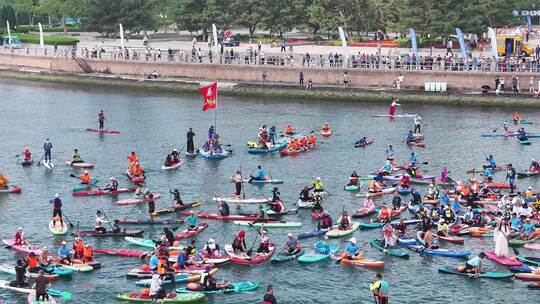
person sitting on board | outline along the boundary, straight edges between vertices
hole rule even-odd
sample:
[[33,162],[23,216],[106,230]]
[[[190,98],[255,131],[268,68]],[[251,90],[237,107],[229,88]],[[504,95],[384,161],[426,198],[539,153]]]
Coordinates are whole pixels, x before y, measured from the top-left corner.
[[381,191],[381,188],[377,181],[373,180],[373,182],[372,180],[368,186],[368,193],[377,193]]
[[164,162],[164,166],[169,167],[174,164],[173,162],[172,155],[170,154],[168,154]]
[[415,153],[413,152],[411,152],[411,155],[409,159],[409,162],[412,166],[416,166],[418,161],[416,155],[415,157]]
[[325,122],[322,127],[322,131],[325,133],[329,133],[328,132],[330,129],[329,123],[327,122]]
[[505,132],[509,132],[508,126],[506,121],[503,121],[502,126],[502,127],[504,131]]
[[257,171],[256,175],[250,175],[250,178],[248,182],[251,183],[253,180],[258,181],[262,181],[266,180],[266,176],[265,172],[260,165],[257,166]]
[[324,191],[323,183],[321,177],[317,177],[313,182],[312,180],[312,187],[310,187],[310,191],[311,190],[313,189],[314,195],[321,195]]
[[220,246],[217,244],[216,243],[214,239],[210,238],[205,245],[202,250],[206,253],[207,256],[212,257],[216,257],[220,256]]
[[320,226],[321,229],[331,229],[333,225],[333,221],[331,217],[328,213],[327,214],[326,212],[321,215],[320,220],[321,225]]
[[518,140],[522,141],[526,141],[528,140],[527,135],[527,133],[523,127],[521,128],[517,131],[518,135]]
[[367,144],[367,139],[365,136],[363,137],[359,140],[355,142],[355,146],[366,146]]
[[386,220],[382,230],[384,238],[384,247],[394,247],[396,243],[396,239],[397,239],[394,233],[394,230],[391,224],[390,220]]
[[41,268],[39,264],[38,258],[34,252],[32,250],[26,257],[25,263],[26,263],[28,270],[28,272],[33,273],[37,273]]
[[515,212],[510,216],[512,216],[510,222],[510,227],[514,232],[518,232],[521,231],[522,226],[522,222],[520,216],[519,218]]
[[179,162],[180,160],[180,155],[177,149],[175,148],[174,147],[171,153],[170,153],[172,160],[172,164],[175,164]]
[[120,225],[120,220],[116,219],[113,222],[112,228],[112,232],[115,233],[119,233],[123,230],[122,229]]
[[532,186],[529,186],[523,193],[523,197],[525,202],[527,203],[529,202],[533,202],[535,199],[535,195],[532,190],[533,190]]
[[522,226],[519,237],[520,240],[528,240],[532,239],[535,231],[535,224],[533,223],[531,223],[531,219],[526,217],[525,222]]
[[349,179],[349,184],[348,182],[347,186],[358,186],[358,182],[360,178],[361,177],[357,174],[356,170],[354,170],[351,175]]
[[339,225],[338,229],[341,230],[345,230],[349,229],[350,225],[350,219],[348,215],[347,211],[343,211],[339,221]]
[[522,121],[520,112],[516,111],[515,111],[512,116],[512,120],[516,123],[518,123]]
[[197,222],[197,217],[192,212],[186,219],[186,224],[188,231],[192,231],[196,229],[198,225]]
[[96,213],[95,224],[95,230],[97,233],[104,234],[107,232],[106,228],[104,227],[103,226],[104,223],[108,223],[108,221],[107,221],[102,218],[103,216],[102,212],[99,209]]
[[452,210],[451,210],[450,206],[446,206],[445,205],[444,210],[442,213],[442,217],[446,222],[447,223],[452,223],[455,221],[456,217],[456,216]]
[[400,218],[400,220],[398,224],[396,225],[396,229],[397,235],[398,237],[402,237],[406,235],[407,230],[407,226],[405,222],[404,218]]
[[474,273],[472,274],[480,275],[482,272],[482,261],[486,256],[484,252],[480,252],[479,255],[474,257],[470,259],[466,262],[465,266],[459,266],[458,269],[459,272]]
[[71,164],[77,163],[81,163],[85,162],[81,159],[81,157],[77,148],[75,148],[73,152]]
[[218,206],[218,214],[221,216],[229,216],[230,214],[230,210],[229,206],[226,202],[222,201],[221,201]]
[[353,259],[362,255],[360,251],[360,247],[358,247],[357,242],[355,237],[351,237],[348,241],[347,245],[345,247],[344,251],[342,255],[342,259],[352,260]]
[[237,234],[236,232],[232,245],[232,246],[234,253],[245,253],[246,251],[245,235],[245,231],[244,230],[240,230]]
[[[401,206],[402,201],[400,196],[398,192],[394,192],[392,200],[392,210],[398,210],[402,207]],[[365,205],[365,200],[364,203]]]
[[284,247],[281,251],[284,255],[293,255],[301,251],[301,246],[298,242],[297,240],[292,233],[288,233],[287,236],[287,241]]
[[437,235],[440,236],[446,237],[449,236],[449,228],[445,220],[444,219],[440,219],[437,225]]
[[107,184],[103,190],[113,192],[118,190],[118,182],[114,176],[111,176],[109,179],[109,183]]
[[30,155],[32,155],[28,147],[26,147],[23,152],[22,154],[24,155],[24,161],[27,162],[31,161],[32,160],[32,156]]
[[270,252],[270,237],[268,233],[268,231],[263,228],[261,228],[260,232],[258,235],[258,236],[260,240],[258,250],[257,248],[257,253],[261,253],[266,254]]
[[497,164],[496,160],[494,156],[490,154],[486,160],[488,164],[487,163],[487,167],[489,167],[494,170],[497,166]]
[[409,174],[411,178],[412,177],[415,178],[416,176],[417,178],[419,174],[417,174],[417,167],[414,165],[410,165],[405,168],[405,172]]
[[78,237],[75,237],[72,243],[72,247],[74,252],[73,257],[76,259],[81,259],[83,258],[84,248],[84,243],[82,239],[82,238]]
[[137,177],[142,176],[144,175],[144,171],[141,166],[138,160],[136,161],[135,161],[131,167],[130,172],[133,177]]
[[93,256],[93,250],[92,246],[88,243],[87,242],[84,246],[83,257],[82,261],[84,262],[82,263],[86,263],[94,261]]
[[385,163],[385,164],[382,169],[379,173],[381,173],[383,175],[387,175],[392,173],[394,169],[394,168],[391,161],[389,160],[388,159]]
[[383,222],[390,221],[391,219],[391,212],[387,206],[387,204],[385,203],[383,203],[378,214],[377,221],[379,222]]
[[14,238],[14,245],[25,246],[29,248],[31,247],[29,243],[25,238],[25,235],[22,227],[19,227],[16,232]]
[[15,270],[15,280],[10,282],[8,286],[17,287],[28,287],[29,285],[26,281],[27,268],[27,264],[22,260],[18,259],[16,263]]
[[304,186],[304,187],[301,191],[299,197],[301,201],[306,202],[311,201],[313,200],[313,196],[310,195],[310,189],[308,186]]
[[484,175],[484,179],[487,180],[488,183],[491,183],[493,180],[493,170],[491,166],[487,166],[483,174]]
[[185,269],[189,266],[188,263],[189,259],[187,253],[187,248],[185,247],[183,248],[178,253],[177,260],[176,262],[173,266],[175,270],[178,270]]
[[58,250],[57,255],[58,255],[58,259],[61,264],[70,265],[72,264],[72,261],[73,251],[67,247],[67,243],[66,241],[62,241],[61,246]]
[[412,130],[410,130],[407,135],[406,140],[406,142],[407,144],[412,143],[416,143],[416,139]]
[[80,178],[81,182],[81,184],[90,184],[91,182],[91,177],[88,171],[86,169],[83,174]]
[[411,195],[412,197],[411,202],[413,205],[417,205],[422,204],[422,197],[418,191],[413,187],[412,189],[411,187]]
[[320,240],[316,243],[314,245],[314,250],[317,254],[321,254],[326,255],[331,253],[331,247],[329,241],[329,237],[325,235],[322,240]]
[[439,189],[436,183],[434,178],[433,178],[430,183],[428,187],[428,193],[426,196],[427,199],[435,199],[439,197]]
[[310,147],[308,145],[308,141],[307,137],[303,136],[300,140],[300,146],[302,150],[306,150]]
[[294,134],[294,129],[291,123],[288,123],[285,129],[285,133],[286,135],[290,135]]
[[529,172],[536,172],[540,171],[540,164],[536,159],[532,159],[531,162],[531,164],[528,169]]
[[129,163],[130,166],[138,160],[138,158],[135,152],[133,150],[128,157],[127,156]]
[[[49,251],[47,247],[43,247],[41,253],[38,258],[39,263],[42,268],[46,268],[50,266],[54,261],[54,259],[49,253]],[[46,272],[52,272],[53,270],[49,271]]]
[[201,276],[200,282],[201,286],[204,291],[209,291],[222,290],[227,288],[231,286],[231,284],[225,281],[221,281],[217,282],[213,276],[211,271],[211,267],[207,267],[205,271]]
[[400,179],[400,184],[401,188],[407,189],[410,188],[410,179],[409,174],[403,174],[401,180]]
[[310,148],[315,147],[316,143],[316,136],[314,134],[310,134],[307,139],[308,139],[308,143]]

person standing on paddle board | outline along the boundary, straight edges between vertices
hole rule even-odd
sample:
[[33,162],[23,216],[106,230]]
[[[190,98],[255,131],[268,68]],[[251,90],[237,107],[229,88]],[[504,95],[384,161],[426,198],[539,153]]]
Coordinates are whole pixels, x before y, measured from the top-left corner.
[[48,278],[44,276],[44,272],[43,270],[39,270],[38,275],[35,279],[35,280],[33,288],[35,289],[35,297],[36,301],[44,301],[42,302],[48,301],[49,297],[47,293],[47,287],[50,287],[51,285]]
[[186,135],[187,137],[187,152],[191,154],[193,154],[195,151],[194,147],[194,143],[193,139],[196,134],[193,131],[190,127]]
[[239,170],[237,170],[235,175],[232,178],[235,185],[235,190],[234,194],[237,199],[240,196],[242,188],[242,180],[241,171]]
[[396,106],[400,106],[402,104],[399,104],[396,102],[400,100],[396,97],[393,97],[392,100],[392,102],[390,106],[388,115],[392,117],[395,115],[395,108]]
[[106,119],[105,115],[103,110],[102,109],[98,115],[99,129],[100,130],[104,130],[104,122]]
[[50,204],[54,205],[53,206],[53,226],[56,226],[56,217],[58,217],[61,225],[63,228],[64,222],[63,224],[62,212],[61,207],[62,209],[62,201],[60,198],[58,193],[57,192],[54,196],[54,198],[50,200]]
[[27,265],[23,260],[19,259],[18,258],[15,268],[15,281],[12,281],[8,284],[13,287],[26,287],[29,285],[26,281]]
[[512,164],[508,164],[507,174],[506,178],[508,181],[510,188],[510,194],[513,194],[514,192],[514,184],[516,176],[516,171],[513,167]]
[[414,125],[415,125],[414,129],[414,133],[416,134],[420,134],[421,132],[421,121],[422,119],[420,115],[416,114],[414,117]]
[[48,137],[45,142],[43,147],[44,149],[44,161],[47,162],[51,162],[51,153],[53,145],[52,144],[49,139]]

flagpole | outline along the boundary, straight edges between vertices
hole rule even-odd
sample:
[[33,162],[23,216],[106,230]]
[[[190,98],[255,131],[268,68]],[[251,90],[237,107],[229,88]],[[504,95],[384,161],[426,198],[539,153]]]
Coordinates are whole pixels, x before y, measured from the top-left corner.
[[215,131],[217,134],[217,111],[218,113],[217,100],[218,96],[217,89],[217,81],[216,84],[216,98],[215,103],[216,107],[215,108],[215,117],[214,121],[215,119],[214,125]]

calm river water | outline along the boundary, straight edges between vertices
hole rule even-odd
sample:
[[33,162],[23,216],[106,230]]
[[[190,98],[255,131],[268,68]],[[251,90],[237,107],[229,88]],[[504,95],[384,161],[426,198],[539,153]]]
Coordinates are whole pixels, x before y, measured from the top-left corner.
[[[64,198],[64,212],[81,227],[92,228],[96,209],[103,208],[111,219],[124,217],[133,208],[117,206],[110,197],[75,198],[69,193],[76,181],[68,175],[79,172],[61,163],[70,157],[73,148],[78,148],[83,158],[97,166],[90,172],[103,182],[112,175],[119,177],[121,187],[130,185],[122,173],[127,167],[126,155],[135,150],[148,174],[147,186],[164,197],[158,201],[158,208],[170,205],[168,186],[181,188],[184,201],[202,201],[200,210],[216,212],[210,197],[216,195],[231,195],[233,186],[227,180],[241,165],[244,174],[254,173],[259,164],[285,183],[279,187],[285,204],[291,207],[302,187],[315,177],[321,176],[332,195],[325,206],[335,218],[343,208],[352,212],[362,201],[342,189],[353,169],[365,175],[384,165],[386,144],[394,144],[399,160],[406,161],[411,151],[416,151],[420,162],[428,161],[429,165],[422,168],[422,173],[438,175],[442,166],[447,166],[454,178],[465,178],[465,169],[483,163],[484,153],[494,153],[499,162],[512,162],[519,170],[527,167],[533,157],[538,157],[540,142],[534,139],[532,146],[521,146],[513,139],[480,138],[481,133],[489,133],[514,111],[510,108],[498,108],[402,105],[397,111],[422,114],[427,148],[411,150],[401,142],[412,125],[410,117],[391,120],[369,116],[387,112],[387,104],[270,99],[220,98],[217,128],[224,141],[232,146],[233,153],[227,160],[213,161],[200,158],[188,159],[179,170],[168,172],[160,170],[164,157],[173,148],[185,147],[185,133],[190,126],[197,132],[196,146],[200,146],[214,117],[213,111],[203,112],[200,97],[196,95],[161,95],[102,89],[89,90],[72,87],[0,80],[2,96],[0,115],[0,170],[24,190],[20,195],[0,195],[0,229],[3,238],[11,238],[19,225],[23,226],[36,244],[57,248],[62,240],[72,241],[72,236],[52,237],[47,227],[51,213],[50,199],[57,191]],[[234,281],[259,280],[262,286],[253,293],[209,296],[207,303],[260,303],[267,284],[274,284],[279,303],[374,303],[368,287],[376,271],[339,265],[331,261],[305,265],[293,261],[277,265],[266,263],[256,267],[225,264],[217,277]],[[386,261],[383,276],[391,285],[391,303],[456,303],[485,303],[532,302],[539,295],[520,281],[475,280],[436,273],[438,266],[460,263],[456,259],[412,254],[409,260],[385,256],[366,245],[365,256]],[[125,279],[127,269],[141,264],[138,258],[97,256],[103,267],[89,274],[74,274],[72,279],[55,282],[53,287],[75,293],[73,303],[112,303],[116,293],[137,290],[132,280]],[[303,133],[318,129],[325,120],[331,124],[334,134],[329,138],[320,138],[317,149],[299,156],[282,158],[278,155],[248,155],[244,143],[254,138],[260,124],[275,125],[282,129],[290,121]],[[48,136],[54,144],[53,157],[57,165],[53,172],[46,172],[43,167],[22,168],[15,156],[28,145],[37,158],[41,157],[43,142]],[[210,236],[223,246],[232,241],[233,235],[239,228],[232,223],[211,220],[209,229],[196,238],[201,247]],[[271,236],[276,243],[283,244],[287,232],[299,233],[312,230],[316,225],[307,210],[301,210],[298,215],[290,215],[285,219],[303,222],[303,227],[292,230],[271,230]],[[97,127],[97,114],[102,108],[108,116],[106,127],[122,131],[120,135],[99,135],[84,131],[89,127]],[[493,238],[473,238],[460,245],[447,246],[470,249],[474,253],[493,247]],[[97,248],[135,248],[121,239],[88,239]],[[354,141],[363,135],[375,138],[375,143],[364,150],[352,148]],[[249,198],[268,194],[269,187],[247,185],[245,191]],[[0,289],[0,296],[8,303],[23,303],[25,297]],[[3,247],[0,251],[0,262],[15,264],[16,253]],[[158,238],[161,226],[142,226],[146,238]],[[380,231],[357,231],[355,235],[361,242],[380,235]],[[539,190],[538,179],[519,180],[521,187],[531,185]],[[144,219],[147,215],[146,207],[135,210],[131,217]],[[538,118],[538,110],[522,110],[531,120]],[[502,271],[507,270],[488,261],[487,268]],[[306,239],[302,244],[311,245],[317,239]],[[248,230],[248,245],[255,235]],[[343,246],[345,238],[334,241]],[[540,131],[534,124],[530,131]],[[2,279],[12,279],[2,274]]]

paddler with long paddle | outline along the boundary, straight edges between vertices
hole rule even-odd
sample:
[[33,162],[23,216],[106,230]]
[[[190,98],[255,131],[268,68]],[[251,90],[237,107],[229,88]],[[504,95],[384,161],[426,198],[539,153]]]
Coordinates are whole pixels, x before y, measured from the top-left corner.
[[392,102],[390,106],[388,115],[391,117],[394,117],[395,115],[395,108],[396,106],[400,106],[402,104],[396,103],[400,100],[398,99],[400,98],[394,97],[392,98]]
[[193,131],[190,127],[186,135],[187,139],[187,152],[190,154],[194,154],[195,152],[194,143],[193,139],[196,134]]
[[103,130],[104,128],[104,122],[106,119],[105,114],[103,110],[101,110],[98,115],[99,129],[99,130]]
[[52,215],[53,226],[56,226],[57,217],[58,218],[60,222],[60,226],[63,227],[64,223],[63,222],[63,216],[61,208],[62,208],[62,201],[60,198],[58,193],[56,193],[53,199],[51,199],[49,203],[53,205],[53,217]]

